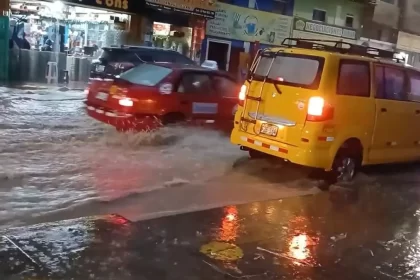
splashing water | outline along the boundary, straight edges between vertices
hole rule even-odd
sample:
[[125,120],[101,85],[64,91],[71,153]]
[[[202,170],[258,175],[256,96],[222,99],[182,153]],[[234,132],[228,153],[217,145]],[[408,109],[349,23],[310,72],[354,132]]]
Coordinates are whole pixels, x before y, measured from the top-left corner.
[[[232,167],[238,159],[246,155],[230,143],[228,137],[216,131],[194,128],[170,127],[149,133],[118,133],[113,128],[95,121],[86,116],[83,105],[84,93],[77,91],[58,92],[50,90],[30,91],[14,90],[0,87],[0,149],[2,156],[0,160],[0,226],[13,225],[37,221],[42,217],[61,212],[56,218],[62,218],[63,212],[76,216],[95,214],[112,211],[135,213],[155,211],[177,211],[178,207],[189,210],[216,206],[222,204],[273,197],[275,188],[267,188],[274,182],[268,182],[243,171],[250,167],[256,173],[265,168],[263,163],[242,166],[237,172],[232,172]],[[250,184],[254,186],[251,191],[246,187]]]

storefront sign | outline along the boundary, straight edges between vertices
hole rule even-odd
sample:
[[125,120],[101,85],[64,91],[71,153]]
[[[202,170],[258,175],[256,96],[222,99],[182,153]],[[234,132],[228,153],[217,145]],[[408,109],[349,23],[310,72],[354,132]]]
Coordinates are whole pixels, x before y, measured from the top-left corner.
[[330,36],[350,39],[355,40],[356,38],[356,29],[344,28],[338,26],[330,25],[314,21],[310,21],[305,19],[299,18],[295,18],[293,27],[295,30],[327,35]]
[[215,18],[215,12],[216,0],[146,0],[146,5],[153,8],[166,10],[184,13],[205,17],[211,19]]
[[207,21],[206,33],[207,35],[244,41],[251,42],[258,41],[263,44],[278,45],[282,43],[283,39],[290,36],[292,17],[241,7],[231,5],[217,2],[216,7],[216,14],[215,19]]
[[157,22],[154,22],[153,25],[153,33],[154,35],[167,36],[171,33],[170,32],[171,25],[169,24]]
[[96,4],[103,7],[111,9],[119,10],[123,10],[127,11],[128,9],[128,0],[96,0]]
[[130,0],[64,0],[63,2],[94,7],[111,10],[126,13],[132,13],[132,14],[140,12],[142,5],[140,1]]

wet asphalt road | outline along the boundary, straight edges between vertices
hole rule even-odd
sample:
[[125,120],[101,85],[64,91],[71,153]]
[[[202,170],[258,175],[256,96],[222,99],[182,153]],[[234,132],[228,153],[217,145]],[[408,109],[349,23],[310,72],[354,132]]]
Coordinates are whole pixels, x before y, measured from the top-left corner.
[[362,190],[355,196],[345,198],[341,189],[312,195],[239,205],[232,205],[216,209],[178,215],[133,223],[119,216],[109,216],[77,219],[2,231],[3,238],[0,242],[0,279],[137,279],[326,279],[420,279],[419,258],[419,212],[418,194],[409,192],[401,196],[401,192],[389,189],[385,193],[380,187]]

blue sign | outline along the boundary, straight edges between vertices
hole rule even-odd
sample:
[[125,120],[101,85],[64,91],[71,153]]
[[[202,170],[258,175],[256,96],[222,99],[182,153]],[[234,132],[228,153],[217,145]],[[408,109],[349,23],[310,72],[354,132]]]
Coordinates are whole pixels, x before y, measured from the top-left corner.
[[218,112],[218,104],[216,103],[198,103],[194,102],[193,104],[192,113],[195,114],[217,114]]

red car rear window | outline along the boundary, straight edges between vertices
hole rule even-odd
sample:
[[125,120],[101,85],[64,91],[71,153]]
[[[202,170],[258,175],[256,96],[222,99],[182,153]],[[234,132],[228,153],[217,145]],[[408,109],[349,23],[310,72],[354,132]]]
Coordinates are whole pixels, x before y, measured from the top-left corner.
[[131,83],[140,85],[151,86],[155,86],[172,72],[173,70],[169,68],[164,67],[151,64],[142,64],[123,73],[119,77],[120,79],[128,81]]

